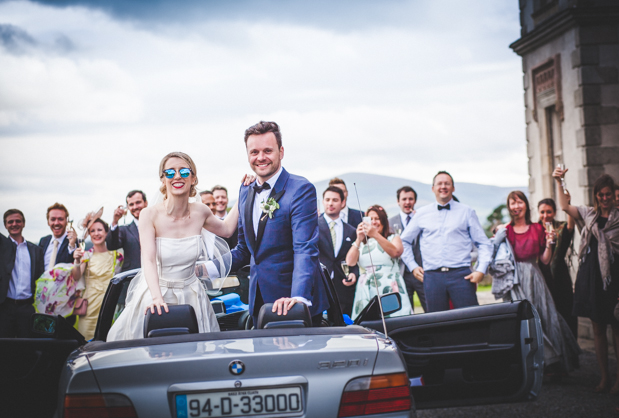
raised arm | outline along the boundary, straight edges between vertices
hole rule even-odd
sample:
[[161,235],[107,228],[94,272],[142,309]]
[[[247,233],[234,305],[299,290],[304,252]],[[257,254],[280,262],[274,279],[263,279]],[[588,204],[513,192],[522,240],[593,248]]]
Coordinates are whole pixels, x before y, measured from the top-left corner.
[[219,236],[228,238],[234,234],[238,227],[238,219],[239,215],[238,208],[238,201],[232,208],[226,217],[223,221],[213,215],[210,209],[206,205],[201,209],[205,211],[205,221],[203,227],[209,231]]
[[142,210],[140,215],[139,230],[141,253],[142,274],[143,274],[149,289],[153,302],[148,308],[154,315],[155,307],[159,315],[162,307],[168,312],[167,304],[164,302],[159,283],[159,279],[156,264],[156,236],[154,222],[155,213],[154,208],[149,207]]
[[570,202],[569,194],[564,193],[561,183],[561,178],[563,178],[569,169],[561,170],[558,166],[553,172],[552,176],[554,177],[557,183],[559,189],[558,198],[561,209],[576,220],[580,220],[582,219],[576,207],[571,205]]

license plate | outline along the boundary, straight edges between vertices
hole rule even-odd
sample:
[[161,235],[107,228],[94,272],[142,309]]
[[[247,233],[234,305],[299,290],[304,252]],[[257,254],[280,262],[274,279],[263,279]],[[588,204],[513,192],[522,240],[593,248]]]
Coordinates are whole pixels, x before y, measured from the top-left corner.
[[300,386],[294,387],[287,387],[225,391],[176,395],[176,404],[177,418],[198,418],[251,416],[285,414],[303,414],[303,405]]

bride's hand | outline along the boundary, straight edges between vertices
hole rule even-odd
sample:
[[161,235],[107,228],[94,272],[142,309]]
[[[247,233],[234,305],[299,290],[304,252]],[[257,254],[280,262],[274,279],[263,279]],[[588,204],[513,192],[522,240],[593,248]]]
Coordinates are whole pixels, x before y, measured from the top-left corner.
[[242,182],[244,186],[248,186],[255,181],[256,177],[255,175],[251,174],[245,174],[242,180]]
[[150,309],[152,315],[153,314],[155,313],[155,306],[159,316],[163,313],[162,312],[161,308],[163,307],[163,308],[167,314],[169,312],[167,303],[162,300],[164,299],[160,296],[161,297],[154,298],[152,304],[148,305],[146,310],[145,311],[145,316]]

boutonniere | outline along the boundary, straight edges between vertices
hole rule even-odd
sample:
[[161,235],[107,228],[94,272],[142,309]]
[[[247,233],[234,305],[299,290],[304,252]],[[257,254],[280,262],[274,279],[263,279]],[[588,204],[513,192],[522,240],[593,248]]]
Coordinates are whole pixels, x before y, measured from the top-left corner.
[[280,208],[279,203],[272,197],[271,197],[265,202],[263,201],[260,205],[260,207],[262,211],[265,215],[261,218],[261,221],[264,220],[267,215],[268,215],[270,220],[272,218],[275,211],[276,210]]

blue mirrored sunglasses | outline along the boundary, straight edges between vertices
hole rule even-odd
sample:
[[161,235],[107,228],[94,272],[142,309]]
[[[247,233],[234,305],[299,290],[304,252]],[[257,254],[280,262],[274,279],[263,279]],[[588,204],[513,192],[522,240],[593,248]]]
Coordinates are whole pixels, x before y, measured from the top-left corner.
[[[182,178],[187,178],[192,172],[193,171],[189,168],[182,168],[178,170],[179,174]],[[165,169],[167,170],[163,170],[163,174],[166,178],[171,179],[175,177],[176,171],[175,169]]]

